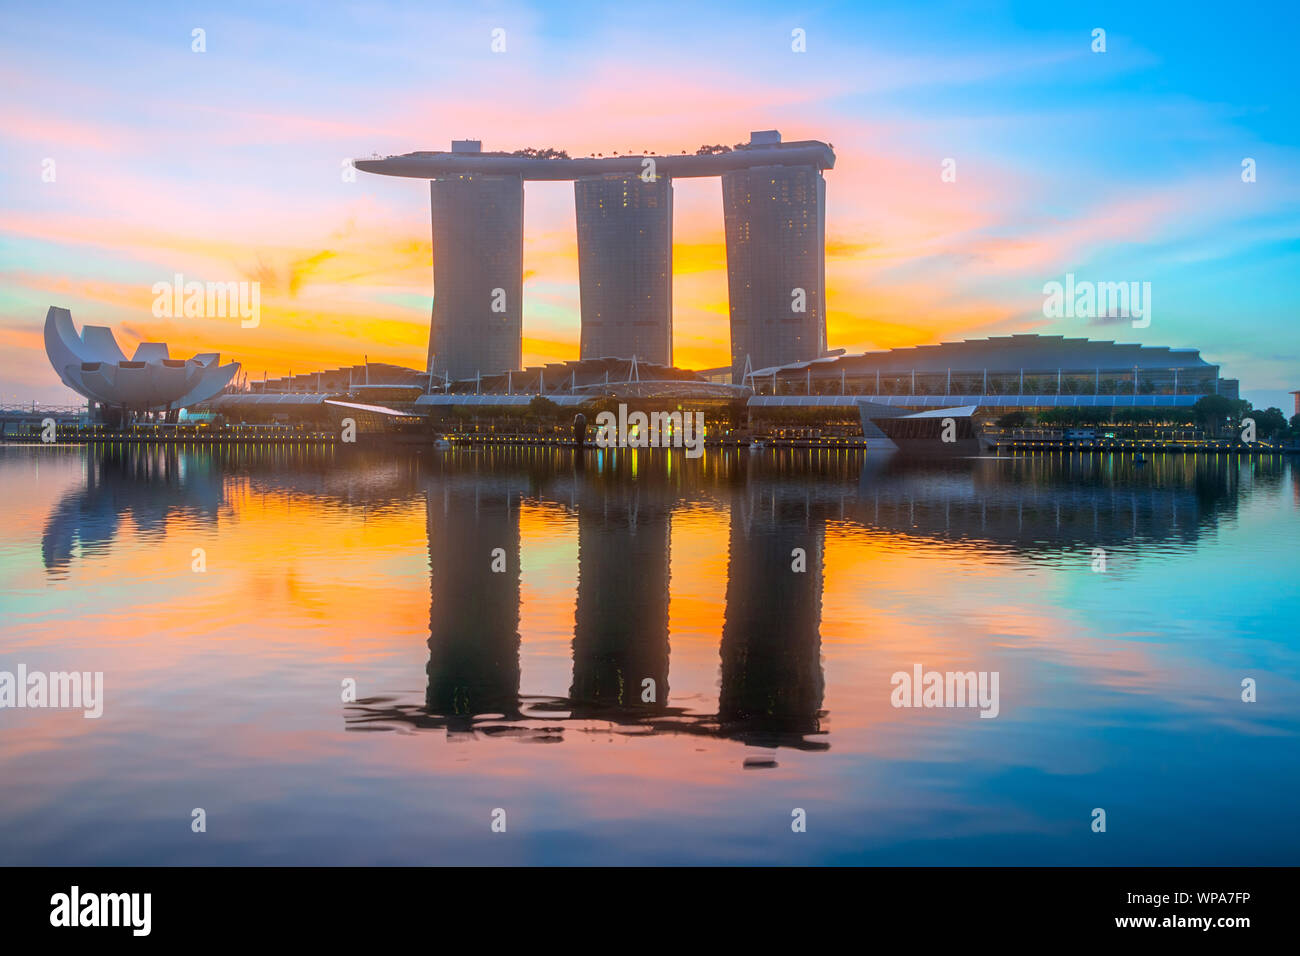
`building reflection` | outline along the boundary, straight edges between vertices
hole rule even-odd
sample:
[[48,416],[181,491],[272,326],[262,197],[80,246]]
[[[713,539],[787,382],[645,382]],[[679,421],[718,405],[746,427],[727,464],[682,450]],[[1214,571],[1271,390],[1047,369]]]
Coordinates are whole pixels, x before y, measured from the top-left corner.
[[[538,467],[538,459],[495,453],[474,460],[475,474],[431,473],[427,505],[432,586],[427,694],[422,705],[390,698],[363,700],[347,716],[354,729],[399,725],[552,740],[563,729],[688,734],[735,739],[754,745],[826,749],[821,729],[824,680],[819,649],[825,521],[833,512],[824,502],[812,502],[801,487],[767,479],[748,486],[744,469],[723,469],[731,520],[724,625],[720,640],[720,684],[717,713],[698,713],[670,705],[669,616],[671,514],[701,491],[701,486],[684,482],[663,457],[611,455],[577,469],[570,455],[558,455],[553,471]],[[578,576],[572,645],[572,677],[567,696],[519,696],[520,546],[521,481],[539,499],[573,511],[578,537]],[[509,574],[492,573],[485,558],[465,559],[508,541]],[[795,547],[803,550],[800,572],[791,570]]]
[[157,539],[165,536],[169,522],[182,517],[201,524],[215,525],[225,498],[222,470],[210,454],[182,452],[172,445],[155,446],[109,446],[93,449],[87,454],[84,485],[66,492],[46,517],[40,542],[43,564],[48,572],[66,570],[75,555],[111,547],[128,515],[137,535]]
[[[1243,502],[1300,497],[1300,469],[1266,457],[1152,455],[1142,466],[1123,456],[1033,456],[954,462],[911,462],[839,452],[710,453],[696,463],[660,454],[589,454],[582,469],[570,451],[512,448],[366,456],[337,449],[294,450],[108,446],[41,453],[46,511],[27,534],[40,540],[40,555],[11,554],[38,575],[74,571],[108,588],[129,587],[118,603],[159,602],[150,619],[175,621],[177,634],[158,629],[159,645],[207,635],[228,624],[214,595],[238,594],[293,622],[292,640],[307,641],[330,670],[342,659],[400,661],[404,669],[390,682],[362,674],[361,687],[404,691],[344,709],[339,725],[350,731],[396,728],[542,742],[593,735],[660,738],[638,744],[647,762],[698,747],[735,756],[739,748],[841,750],[889,705],[871,694],[879,629],[897,619],[889,603],[905,593],[921,608],[949,566],[965,579],[955,596],[991,596],[984,630],[960,630],[961,600],[938,598],[937,614],[912,613],[918,625],[879,644],[966,654],[1019,634],[1069,667],[1095,671],[1097,685],[1163,694],[1161,659],[1129,640],[1092,641],[1087,608],[1136,607],[1155,550],[1212,563],[1227,525],[1259,528],[1272,512]],[[191,538],[223,541],[223,571],[238,588],[217,591],[218,577],[191,578],[186,564]],[[1113,578],[1087,593],[1088,551],[1124,549]],[[104,579],[97,553],[129,550],[135,578]],[[1028,591],[1047,580],[1078,607],[1053,602],[1048,614]],[[380,600],[393,600],[391,635],[366,617]],[[261,639],[244,610],[245,644]],[[580,752],[596,762],[611,749],[597,746]],[[357,585],[323,595],[322,581]],[[164,540],[179,560],[150,552]]]
[[[1260,492],[1300,494],[1300,472],[1277,457],[1156,455],[1144,465],[1118,455],[1051,455],[938,462],[912,462],[839,451],[711,452],[696,463],[658,453],[587,452],[581,468],[573,450],[512,447],[372,454],[335,448],[121,446],[85,449],[85,477],[49,510],[41,535],[41,559],[49,573],[65,570],[77,554],[114,547],[122,534],[148,539],[215,524],[261,494],[329,510],[406,513],[417,500],[424,508],[429,580],[428,654],[422,695],[363,701],[345,716],[352,730],[400,725],[548,740],[566,731],[697,734],[760,746],[824,749],[829,741],[821,651],[825,552],[856,536],[886,535],[910,548],[959,547],[1046,562],[1076,550],[1125,548],[1140,560],[1145,547],[1189,548],[1237,513],[1240,501]],[[577,543],[577,572],[568,677],[553,696],[521,696],[521,566],[529,545],[520,523],[522,509],[541,507],[562,515]],[[674,516],[694,508],[717,515],[719,566],[725,552],[725,579],[712,582],[724,598],[717,642],[717,704],[673,700],[669,617]]]
[[667,483],[656,481],[620,482],[603,473],[583,473],[577,494],[578,544],[579,563],[573,645],[573,678],[569,696],[573,717],[607,716],[617,719],[663,712],[669,691],[669,552],[672,493]]
[[197,445],[124,443],[92,445],[85,449],[85,482],[67,492],[46,516],[42,536],[42,558],[47,572],[66,570],[75,555],[113,546],[129,517],[129,527],[136,537],[161,541],[177,521],[215,528],[222,513],[235,511],[233,500],[244,494],[281,496],[287,500],[306,500],[375,511],[401,504],[417,493],[418,461],[408,455],[294,445]]
[[[113,546],[117,535],[165,536],[173,520],[212,525],[258,493],[370,512],[409,509],[413,498],[424,505],[429,573],[428,653],[423,695],[364,700],[345,715],[349,729],[407,726],[547,740],[568,732],[696,734],[759,746],[825,749],[829,744],[821,645],[825,552],[856,535],[884,534],[915,548],[959,546],[986,553],[1011,552],[1028,561],[1051,560],[1071,550],[1126,548],[1139,560],[1145,547],[1188,548],[1236,514],[1240,501],[1258,492],[1278,493],[1288,469],[1280,457],[1160,456],[1141,466],[1122,456],[1039,456],[912,463],[843,452],[714,453],[693,464],[678,456],[589,452],[580,468],[572,450],[508,448],[368,456],[329,449],[292,450],[110,446],[86,450],[86,479],[54,505],[43,524],[42,561],[49,572],[65,569],[76,554]],[[674,514],[700,508],[725,517],[716,545],[727,557],[719,634],[717,707],[673,700],[669,618]],[[553,696],[521,696],[521,566],[528,547],[520,522],[522,508],[567,514],[578,550],[568,686]],[[1300,494],[1296,469],[1290,469],[1291,494]]]
[[978,459],[961,465],[875,462],[865,463],[853,498],[843,517],[864,525],[921,540],[961,541],[1029,556],[1056,555],[1073,549],[1138,546],[1145,542],[1191,544],[1237,508],[1242,461],[1225,455],[1216,460],[1169,456],[1141,466],[1119,456],[1082,456],[1066,465],[1056,456]]
[[721,732],[756,744],[777,745],[785,739],[819,733],[824,683],[820,652],[820,639],[825,531],[828,503],[808,494],[798,486],[755,477],[738,487],[732,500],[724,625],[721,641],[721,676],[718,719]]
[[519,501],[524,483],[517,477],[482,476],[473,482],[449,481],[427,493],[426,504],[431,591],[426,706],[429,712],[445,716],[450,728],[469,728],[477,715],[496,714],[510,719],[519,715],[520,583]]

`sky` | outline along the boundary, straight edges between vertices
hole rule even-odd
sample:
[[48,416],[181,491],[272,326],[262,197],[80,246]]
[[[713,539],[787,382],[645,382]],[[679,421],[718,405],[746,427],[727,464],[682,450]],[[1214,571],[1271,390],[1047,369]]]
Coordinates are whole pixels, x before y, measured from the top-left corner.
[[[1300,5],[1280,1],[1230,8],[1204,3],[920,3],[824,4],[664,2],[646,3],[92,3],[7,4],[0,12],[0,401],[76,402],[45,359],[41,331],[49,305],[69,307],[76,323],[111,325],[128,355],[139,341],[168,341],[174,357],[215,350],[256,378],[372,360],[423,368],[433,286],[427,186],[420,181],[349,172],[348,158],[449,147],[450,139],[481,139],[485,150],[552,146],[573,154],[694,151],[700,144],[745,142],[751,130],[778,128],[786,140],[817,139],[833,144],[838,162],[826,173],[828,346],[858,351],[1029,331],[1199,349],[1257,405],[1293,410],[1288,391],[1300,388],[1300,74],[1295,55]],[[720,182],[706,179],[674,182],[674,361],[695,369],[729,364],[726,267]],[[525,198],[524,362],[576,359],[579,339],[578,269],[571,183],[528,183]],[[153,286],[179,275],[197,282],[260,281],[261,321],[246,329],[237,318],[154,318]],[[1044,315],[1044,285],[1071,275],[1088,282],[1151,282],[1150,323]],[[505,51],[491,49],[496,29],[504,30]],[[1253,160],[1254,182],[1243,181],[1244,160]]]

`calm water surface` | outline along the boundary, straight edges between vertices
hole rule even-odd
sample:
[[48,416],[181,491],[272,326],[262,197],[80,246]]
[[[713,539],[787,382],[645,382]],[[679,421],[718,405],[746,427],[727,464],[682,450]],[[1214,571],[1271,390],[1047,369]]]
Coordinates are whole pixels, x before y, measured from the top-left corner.
[[[1300,472],[1284,459],[1043,457],[909,464],[845,452],[586,455],[518,448],[374,455],[347,449],[101,448],[0,446],[0,669],[103,671],[106,701],[100,720],[61,710],[0,710],[0,864],[479,863],[1295,864],[1299,862],[1300,600]],[[917,665],[941,671],[998,671],[1001,713],[891,707],[890,675]],[[194,807],[207,811],[207,833],[190,832]],[[807,811],[807,833],[790,832],[794,807]],[[490,832],[493,809],[506,810],[507,833]],[[1245,677],[1257,680],[1258,702],[1240,700]],[[1095,807],[1107,811],[1107,833],[1090,830]],[[791,571],[793,550],[806,552],[806,572]],[[356,681],[357,701],[343,701],[344,680]]]

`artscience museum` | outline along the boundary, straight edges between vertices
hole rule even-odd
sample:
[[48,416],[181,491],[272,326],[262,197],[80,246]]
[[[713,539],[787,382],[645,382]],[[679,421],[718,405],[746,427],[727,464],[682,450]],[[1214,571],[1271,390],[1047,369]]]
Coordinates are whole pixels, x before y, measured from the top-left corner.
[[219,353],[202,353],[187,359],[172,359],[166,343],[141,342],[128,360],[108,327],[86,325],[79,334],[68,309],[49,307],[43,334],[48,359],[63,383],[93,403],[100,406],[98,418],[116,419],[147,412],[174,412],[217,396],[235,378],[241,366],[237,361],[221,365]]

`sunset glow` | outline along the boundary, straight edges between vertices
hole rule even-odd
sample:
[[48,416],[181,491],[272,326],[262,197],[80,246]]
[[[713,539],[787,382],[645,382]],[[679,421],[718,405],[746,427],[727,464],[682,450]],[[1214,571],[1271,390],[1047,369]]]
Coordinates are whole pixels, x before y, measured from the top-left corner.
[[[1244,397],[1282,406],[1292,382],[1300,197],[1296,104],[1276,94],[1295,75],[1280,23],[1200,23],[1201,37],[1153,29],[1124,4],[1091,13],[1111,26],[1107,54],[1089,51],[1089,21],[964,13],[910,19],[904,11],[826,11],[799,19],[809,38],[808,54],[790,53],[788,16],[749,5],[722,16],[670,5],[648,22],[625,11],[567,6],[562,13],[506,3],[483,15],[419,5],[340,10],[319,18],[289,6],[275,19],[248,19],[236,7],[184,12],[149,3],[110,18],[85,4],[73,39],[56,19],[14,6],[0,16],[9,51],[0,73],[0,121],[6,141],[0,197],[0,374],[8,399],[72,400],[40,355],[40,322],[48,305],[69,307],[77,321],[114,325],[128,351],[138,341],[168,341],[178,350],[218,349],[253,378],[372,360],[423,368],[433,290],[427,188],[419,181],[345,175],[347,158],[446,147],[452,137],[481,137],[485,150],[554,145],[573,154],[694,150],[700,143],[738,143],[753,129],[780,128],[788,139],[817,138],[834,144],[838,163],[827,174],[828,345],[854,351],[1032,330],[1200,349],[1243,383]],[[675,362],[696,369],[728,363],[727,284],[718,181],[681,181],[676,186],[674,237]],[[530,182],[525,197],[524,362],[557,361],[578,356],[579,313],[572,185]],[[1149,329],[1043,318],[1042,285],[1066,273],[1153,282],[1156,313]],[[261,281],[262,321],[256,330],[222,319],[154,319],[150,287],[179,273],[204,281]],[[1243,324],[1281,348],[1253,350],[1234,337]],[[510,31],[506,55],[489,52],[488,32],[500,24]],[[1257,182],[1238,177],[1243,156],[1258,161]],[[207,52],[190,51],[193,27],[206,29]],[[940,181],[944,159],[956,159],[956,182]]]

